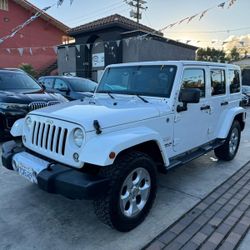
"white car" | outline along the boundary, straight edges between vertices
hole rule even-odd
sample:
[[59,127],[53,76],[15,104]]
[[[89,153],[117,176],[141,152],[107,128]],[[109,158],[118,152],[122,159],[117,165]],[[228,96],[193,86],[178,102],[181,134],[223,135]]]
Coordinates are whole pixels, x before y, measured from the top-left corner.
[[143,221],[149,212],[156,197],[157,183],[157,171],[166,172],[173,167],[184,164],[212,150],[219,159],[230,161],[235,157],[240,143],[241,132],[245,126],[246,112],[240,105],[242,92],[241,85],[240,68],[234,65],[189,61],[164,61],[160,62],[143,62],[113,65],[107,67],[93,98],[59,105],[34,111],[28,114],[25,119],[18,120],[12,128],[11,132],[14,137],[22,137],[23,146],[19,146],[13,141],[4,144],[2,158],[4,167],[15,171],[47,192],[60,194],[73,199],[93,199],[96,214],[103,222],[120,231],[128,231],[134,228]]

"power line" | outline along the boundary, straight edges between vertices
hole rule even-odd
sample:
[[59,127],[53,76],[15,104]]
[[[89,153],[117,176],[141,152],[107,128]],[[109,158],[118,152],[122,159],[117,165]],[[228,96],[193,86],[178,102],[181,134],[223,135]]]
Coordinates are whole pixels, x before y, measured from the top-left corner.
[[120,13],[122,12],[129,9],[128,7],[121,9],[122,5],[120,6],[118,6],[114,8],[108,9],[103,11],[98,14],[93,15],[77,21],[73,22],[71,22],[70,26],[72,26],[76,25],[80,22],[82,22],[88,20],[93,19],[97,17],[99,17],[105,13],[107,13],[111,11],[118,10],[116,11]]
[[76,20],[80,20],[78,19],[82,20],[83,18],[86,19],[90,16],[96,15],[97,13],[102,12],[103,12],[104,9],[108,9],[109,7],[113,7],[117,5],[118,5],[117,7],[123,6],[124,4],[124,3],[120,1],[122,0],[120,0],[116,2],[115,2],[112,4],[107,5],[102,8],[98,9],[94,11],[88,12],[88,15],[83,15],[69,19],[66,19],[65,22],[75,21]]
[[192,33],[196,34],[201,33],[228,33],[236,31],[247,30],[249,30],[250,28],[250,27],[245,27],[243,28],[232,29],[222,30],[206,31],[169,31],[166,33]]

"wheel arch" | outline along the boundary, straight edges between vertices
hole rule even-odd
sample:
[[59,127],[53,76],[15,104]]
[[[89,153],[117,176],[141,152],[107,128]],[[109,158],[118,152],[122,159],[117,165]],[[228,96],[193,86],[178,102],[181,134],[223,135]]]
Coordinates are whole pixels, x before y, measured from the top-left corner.
[[166,169],[165,164],[166,166],[166,161],[165,161],[161,150],[157,142],[158,141],[152,140],[148,141],[146,141],[137,145],[135,145],[129,148],[125,149],[118,154],[117,158],[123,156],[123,155],[129,153],[127,152],[135,151],[139,152],[144,153],[150,157],[151,157],[154,162],[156,163],[157,169],[160,172],[164,172]]
[[[97,136],[88,142],[84,147],[80,155],[79,160],[85,163],[100,166],[107,166],[113,164],[116,158],[120,155],[132,150],[142,152],[147,154],[153,158],[156,162],[160,162],[164,166],[169,166],[169,160],[167,156],[166,149],[161,137],[158,132],[151,129],[147,127],[138,127],[129,129],[118,131]],[[111,158],[110,157],[110,153],[116,156]]]
[[236,107],[228,111],[226,114],[221,127],[219,131],[218,136],[219,139],[223,139],[227,138],[228,134],[233,123],[236,119],[240,124],[241,128],[241,130],[244,130],[245,127],[246,113],[245,109],[240,107]]

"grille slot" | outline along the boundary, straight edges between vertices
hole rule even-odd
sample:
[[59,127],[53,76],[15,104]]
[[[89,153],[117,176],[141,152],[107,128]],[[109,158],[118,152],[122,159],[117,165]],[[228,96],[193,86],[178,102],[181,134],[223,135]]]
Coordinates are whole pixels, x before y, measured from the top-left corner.
[[39,148],[50,151],[51,152],[59,154],[64,156],[65,154],[66,143],[67,141],[68,129],[53,125],[42,122],[40,122],[34,121],[33,126],[32,136],[31,140],[33,145]]

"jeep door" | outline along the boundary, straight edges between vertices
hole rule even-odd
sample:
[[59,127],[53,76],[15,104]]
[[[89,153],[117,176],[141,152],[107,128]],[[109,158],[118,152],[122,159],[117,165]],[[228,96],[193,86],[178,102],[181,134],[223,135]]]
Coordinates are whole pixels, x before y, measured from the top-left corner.
[[217,134],[221,126],[223,117],[225,117],[225,112],[226,114],[229,104],[229,97],[227,89],[226,79],[226,72],[227,72],[225,67],[209,67],[209,84],[210,86],[208,95],[210,96],[210,101],[209,103],[210,109],[209,138],[212,140],[217,138]]
[[[180,89],[191,88],[196,88],[200,89],[200,102],[198,103],[187,104],[187,110],[178,113],[176,110],[174,129],[174,151],[178,154],[188,151],[208,142],[209,140],[208,132],[210,115],[209,112],[209,99],[207,95],[208,88],[207,79],[207,66],[193,66],[188,67],[186,66],[183,70],[182,78],[180,86]],[[177,101],[177,106],[184,104],[178,101]]]

